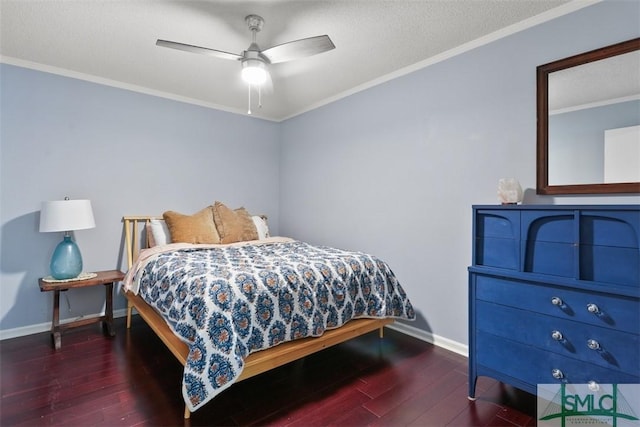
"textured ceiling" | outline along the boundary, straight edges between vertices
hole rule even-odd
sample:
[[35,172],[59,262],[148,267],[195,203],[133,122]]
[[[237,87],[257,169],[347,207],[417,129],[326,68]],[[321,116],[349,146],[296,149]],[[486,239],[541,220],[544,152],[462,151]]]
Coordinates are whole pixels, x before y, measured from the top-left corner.
[[159,38],[241,54],[248,46],[252,38],[243,19],[247,14],[259,14],[265,19],[264,29],[258,34],[258,43],[263,48],[298,39],[327,33],[336,45],[334,50],[292,62],[270,65],[274,91],[262,96],[262,109],[253,108],[255,116],[278,121],[295,115],[423,65],[429,61],[511,30],[562,14],[594,2],[579,0],[569,4],[568,0],[401,0],[390,1],[364,0],[232,1],[100,0],[0,0],[0,51],[2,62],[45,70],[245,114],[247,110],[247,89],[240,79],[240,63],[156,46],[155,41]]

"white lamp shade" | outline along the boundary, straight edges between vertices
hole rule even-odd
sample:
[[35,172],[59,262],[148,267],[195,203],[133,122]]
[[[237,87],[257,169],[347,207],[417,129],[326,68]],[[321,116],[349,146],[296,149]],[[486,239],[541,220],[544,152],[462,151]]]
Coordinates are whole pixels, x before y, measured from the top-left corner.
[[51,201],[43,202],[40,217],[40,221],[39,232],[54,232],[79,230],[92,228],[96,227],[90,200],[62,200],[60,201]]

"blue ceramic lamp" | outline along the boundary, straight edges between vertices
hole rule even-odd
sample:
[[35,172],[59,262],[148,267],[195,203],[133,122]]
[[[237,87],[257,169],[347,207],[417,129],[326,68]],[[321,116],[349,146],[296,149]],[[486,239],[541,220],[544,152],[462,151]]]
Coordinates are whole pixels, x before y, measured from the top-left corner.
[[63,241],[59,243],[53,253],[50,265],[51,275],[54,279],[61,280],[72,279],[78,277],[82,271],[83,264],[79,248],[71,238],[71,231],[94,228],[95,223],[90,200],[70,200],[66,197],[65,200],[42,202],[39,232],[65,232]]

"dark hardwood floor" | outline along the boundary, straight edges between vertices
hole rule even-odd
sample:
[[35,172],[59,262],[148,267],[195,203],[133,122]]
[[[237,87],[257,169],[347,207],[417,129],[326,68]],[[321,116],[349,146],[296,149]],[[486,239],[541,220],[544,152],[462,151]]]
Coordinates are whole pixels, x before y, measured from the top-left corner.
[[[467,399],[467,358],[388,329],[383,340],[372,333],[234,385],[192,415],[190,425],[357,426],[535,426],[536,397],[487,378],[479,378],[477,400],[472,402]],[[135,316],[132,329],[127,332],[123,319],[116,319],[116,337],[103,337],[97,324],[64,332],[60,351],[53,350],[49,332],[0,341],[1,386],[0,426],[37,425],[126,426],[184,425],[181,389],[181,366],[142,320]]]

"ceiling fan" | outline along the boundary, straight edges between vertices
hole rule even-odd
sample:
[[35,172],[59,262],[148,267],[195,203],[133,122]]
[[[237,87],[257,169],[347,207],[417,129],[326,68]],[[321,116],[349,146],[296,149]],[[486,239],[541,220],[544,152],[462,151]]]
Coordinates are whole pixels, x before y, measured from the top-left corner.
[[259,107],[261,107],[260,98],[260,90],[263,85],[271,83],[271,78],[267,68],[268,65],[290,61],[332,50],[335,46],[328,35],[316,36],[292,41],[261,50],[256,41],[256,35],[262,28],[264,24],[264,18],[253,14],[245,17],[245,21],[252,34],[252,41],[248,48],[240,54],[236,54],[214,49],[160,39],[156,40],[156,45],[194,53],[202,54],[224,59],[240,61],[242,65],[242,78],[249,86],[249,109],[247,113],[251,114],[251,86],[257,87],[259,96]]

